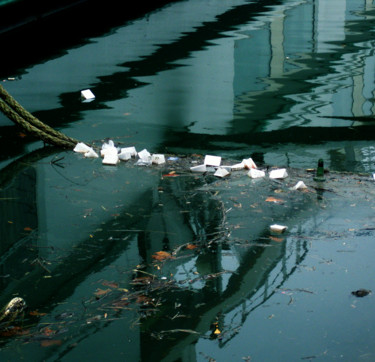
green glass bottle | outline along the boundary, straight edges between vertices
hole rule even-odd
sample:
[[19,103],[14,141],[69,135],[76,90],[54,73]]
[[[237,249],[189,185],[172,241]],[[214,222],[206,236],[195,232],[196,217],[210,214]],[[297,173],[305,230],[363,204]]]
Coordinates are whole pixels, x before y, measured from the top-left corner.
[[315,181],[325,181],[324,172],[324,163],[323,159],[319,159],[318,162],[318,166],[316,172],[316,174],[314,178]]

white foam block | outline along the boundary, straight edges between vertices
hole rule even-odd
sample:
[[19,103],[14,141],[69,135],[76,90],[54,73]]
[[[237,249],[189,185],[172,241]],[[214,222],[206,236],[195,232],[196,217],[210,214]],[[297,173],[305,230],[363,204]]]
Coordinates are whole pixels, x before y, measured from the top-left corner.
[[81,100],[84,101],[91,101],[95,99],[95,95],[93,93],[90,89],[86,89],[81,91]]
[[161,164],[165,163],[165,158],[163,154],[153,154],[151,157],[151,162],[154,164]]
[[221,162],[221,158],[220,156],[216,156],[206,155],[205,157],[204,164],[207,165],[216,167],[220,166]]
[[278,233],[283,233],[287,228],[286,226],[275,224],[274,224],[270,226],[270,230],[273,232]]
[[255,179],[256,178],[261,178],[265,177],[265,172],[257,169],[250,169],[250,170],[247,175],[250,177]]
[[214,174],[214,176],[220,177],[224,177],[230,174],[230,172],[228,172],[225,168],[219,167]]
[[85,153],[90,151],[91,149],[91,147],[87,146],[85,143],[79,142],[75,147],[73,151],[79,153]]
[[274,179],[282,179],[288,177],[288,174],[285,168],[281,169],[277,169],[270,171],[269,176],[269,178]]

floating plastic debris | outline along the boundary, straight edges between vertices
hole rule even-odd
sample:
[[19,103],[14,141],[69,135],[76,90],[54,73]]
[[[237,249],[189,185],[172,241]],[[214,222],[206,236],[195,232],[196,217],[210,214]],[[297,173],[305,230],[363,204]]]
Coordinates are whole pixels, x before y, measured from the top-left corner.
[[281,169],[277,169],[273,170],[269,173],[269,178],[274,179],[282,179],[288,177],[288,174],[285,168]]
[[91,147],[90,147],[84,143],[82,142],[78,142],[73,151],[79,153],[86,153],[90,151],[91,149]]
[[107,152],[104,157],[102,161],[102,164],[107,165],[115,165],[119,162],[119,158],[117,153],[115,153]]
[[278,233],[283,233],[287,228],[287,226],[280,225],[276,224],[274,224],[270,226],[270,230],[273,232]]
[[202,164],[204,165],[199,165],[191,167],[190,168],[191,171],[194,172],[207,172],[207,168],[206,165]]
[[118,158],[123,161],[127,161],[127,160],[131,159],[132,156],[131,153],[127,152],[122,152],[118,154]]
[[81,98],[82,102],[90,102],[94,100],[95,99],[95,95],[93,93],[90,89],[86,89],[81,91]]
[[214,174],[214,176],[220,177],[224,177],[230,174],[230,172],[228,172],[225,168],[221,167],[219,167]]
[[251,159],[253,158],[249,158],[247,159],[243,159],[242,163],[244,166],[244,168],[249,169],[257,169],[257,167],[253,160]]
[[204,160],[204,164],[210,166],[219,167],[221,163],[221,158],[220,156],[216,156],[206,155]]
[[291,190],[306,189],[307,189],[307,187],[303,181],[298,181],[296,185],[291,188]]
[[255,179],[256,178],[261,178],[265,177],[265,172],[257,169],[253,169],[254,168],[250,169],[250,170],[247,175],[250,177]]
[[151,157],[151,162],[154,164],[161,164],[165,163],[165,156],[162,154],[153,154]]
[[236,171],[241,170],[245,168],[245,164],[242,162],[231,166],[231,170],[234,171]]
[[143,161],[151,161],[151,154],[145,149],[141,150],[143,151],[138,152],[138,157]]
[[122,148],[121,147],[120,154],[123,153],[131,153],[129,154],[133,157],[137,156],[137,152],[135,147],[133,145],[132,147],[128,147]]
[[83,155],[87,158],[97,158],[99,157],[97,153],[91,148],[90,149],[90,150]]

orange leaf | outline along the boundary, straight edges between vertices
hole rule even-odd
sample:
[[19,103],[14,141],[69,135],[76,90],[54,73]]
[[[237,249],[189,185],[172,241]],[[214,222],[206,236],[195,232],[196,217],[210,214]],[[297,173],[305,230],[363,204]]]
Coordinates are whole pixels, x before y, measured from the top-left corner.
[[273,197],[269,197],[264,201],[268,202],[272,202],[277,203],[283,202],[283,201],[282,199],[278,199]]
[[60,346],[62,343],[62,341],[60,340],[44,340],[41,342],[41,346],[43,347],[56,346]]
[[112,291],[110,290],[112,289],[107,289],[105,290],[98,288],[96,292],[94,293],[96,297],[97,296],[98,297],[106,294]]
[[55,331],[49,328],[49,327],[45,327],[47,328],[44,328],[42,332],[43,334],[43,335],[47,336],[51,336],[51,335],[55,334]]
[[46,314],[47,313],[43,313],[36,311],[31,311],[30,310],[29,315],[34,316],[45,316]]
[[186,247],[187,248],[185,249],[192,250],[196,248],[197,248],[197,246],[193,244],[187,244]]
[[172,258],[172,255],[170,253],[163,251],[160,251],[156,252],[153,256],[152,254],[152,258],[156,260],[161,261]]
[[102,285],[107,286],[111,288],[117,289],[118,287],[119,289],[119,284],[115,282],[104,281],[103,280]]
[[272,236],[269,237],[269,238],[274,241],[276,242],[280,242],[284,241],[284,238],[280,238]]
[[25,231],[32,231],[33,229],[29,227],[25,227],[24,230]]

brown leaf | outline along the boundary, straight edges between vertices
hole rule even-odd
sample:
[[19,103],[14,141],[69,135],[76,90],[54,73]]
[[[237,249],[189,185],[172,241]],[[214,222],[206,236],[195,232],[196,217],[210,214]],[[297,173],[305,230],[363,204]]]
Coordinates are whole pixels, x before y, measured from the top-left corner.
[[24,231],[31,231],[34,230],[30,227],[26,227],[25,226]]
[[186,247],[186,249],[191,250],[195,249],[198,247],[196,245],[192,244],[187,244]]
[[29,315],[34,316],[44,316],[48,313],[44,313],[38,312],[36,309],[35,311],[31,311],[30,310]]

